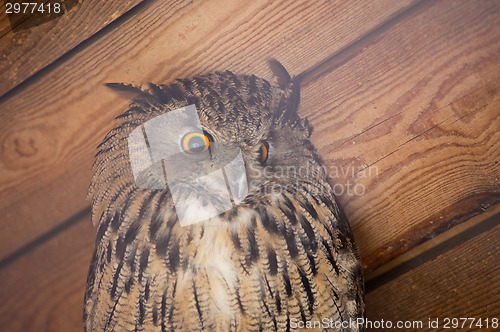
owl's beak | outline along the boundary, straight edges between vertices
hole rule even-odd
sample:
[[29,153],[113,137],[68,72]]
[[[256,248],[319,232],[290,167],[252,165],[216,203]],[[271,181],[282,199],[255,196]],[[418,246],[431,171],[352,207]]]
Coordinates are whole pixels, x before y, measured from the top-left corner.
[[240,150],[237,156],[233,160],[223,167],[227,183],[231,193],[232,199],[234,205],[241,203],[248,193],[248,186],[246,169],[241,150]]
[[[211,151],[210,156],[212,163],[212,171],[192,176],[188,179],[178,180],[168,183],[169,187],[181,226],[185,226],[204,221],[217,216],[235,207],[244,200],[248,193],[248,187],[246,169],[242,153],[239,147],[230,147],[231,151],[229,153],[227,145],[216,151]],[[223,151],[228,152],[224,154],[226,158],[213,158],[218,153],[222,153]]]

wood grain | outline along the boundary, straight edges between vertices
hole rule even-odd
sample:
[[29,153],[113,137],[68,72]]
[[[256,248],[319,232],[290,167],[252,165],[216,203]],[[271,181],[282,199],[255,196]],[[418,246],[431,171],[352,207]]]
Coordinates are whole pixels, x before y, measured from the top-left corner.
[[493,331],[492,325],[487,330],[484,319],[500,318],[500,308],[499,304],[500,294],[500,244],[498,240],[500,236],[500,224],[492,229],[474,238],[401,276],[389,283],[380,287],[367,295],[367,319],[372,321],[389,320],[394,324],[398,321],[422,321],[425,329],[404,329],[410,331],[422,331],[437,330],[428,328],[428,320],[438,318],[440,323],[440,330],[445,330],[443,326],[445,318],[483,318],[483,328],[464,328],[459,331],[477,330],[482,331]]
[[403,1],[391,6],[391,1],[382,1],[367,5],[364,1],[356,2],[276,2],[259,1],[250,3],[243,1],[164,2],[159,1],[92,43],[36,81],[0,102],[0,140],[1,144],[0,167],[0,215],[5,217],[5,231],[0,234],[0,251],[5,256],[86,206],[85,195],[91,176],[91,166],[96,146],[114,125],[112,119],[126,109],[127,103],[103,88],[104,82],[167,82],[179,77],[186,77],[215,70],[231,69],[241,73],[253,73],[270,78],[265,62],[268,57],[277,57],[294,73],[310,67],[410,4]]
[[25,30],[13,33],[9,20],[5,12],[5,8],[2,1],[0,20],[0,66],[0,96],[4,94],[63,55],[122,15],[137,4],[143,2],[141,0],[109,1],[88,0],[81,1],[65,14],[41,25]]
[[312,81],[305,77],[301,110],[315,127],[314,141],[330,172],[350,221],[361,252],[364,268],[368,272],[420,243],[500,202],[500,119],[499,115],[500,103],[500,3],[494,1],[470,2],[435,2],[388,30],[358,52],[354,51],[351,59],[338,67],[327,68]]
[[67,332],[83,330],[82,318],[83,312],[83,299],[85,290],[86,276],[92,253],[95,231],[91,225],[90,218],[87,217],[65,232],[12,263],[7,269],[0,269],[0,280],[2,284],[0,291],[0,324],[2,331],[16,332],[33,331],[48,332],[62,331]]

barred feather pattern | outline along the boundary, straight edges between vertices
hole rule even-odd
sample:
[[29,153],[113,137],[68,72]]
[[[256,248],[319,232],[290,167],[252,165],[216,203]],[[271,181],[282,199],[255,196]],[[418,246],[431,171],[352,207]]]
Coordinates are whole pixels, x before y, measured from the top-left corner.
[[[222,72],[177,81],[168,85],[150,85],[147,91],[132,86],[118,85],[111,87],[134,101],[129,109],[119,117],[121,124],[110,131],[98,149],[90,192],[92,196],[93,220],[98,226],[95,249],[88,275],[84,311],[84,331],[291,331],[293,321],[320,321],[324,319],[347,321],[364,317],[364,296],[363,279],[357,252],[349,225],[334,197],[309,138],[311,131],[306,121],[289,112],[295,108],[297,88],[292,81],[285,77],[286,87],[274,85],[258,77]],[[234,208],[207,221],[183,227],[179,224],[170,191],[143,189],[135,185],[127,150],[127,137],[133,129],[155,116],[194,103],[200,112],[200,121],[207,130],[211,128],[215,139],[237,142],[245,155],[245,163],[253,165],[253,171],[247,170],[249,178],[256,182],[245,199]],[[270,156],[269,163],[271,170],[279,164],[306,166],[313,170],[304,175],[294,174],[287,177],[259,177],[263,167],[256,162],[259,142],[265,138],[280,152]]]

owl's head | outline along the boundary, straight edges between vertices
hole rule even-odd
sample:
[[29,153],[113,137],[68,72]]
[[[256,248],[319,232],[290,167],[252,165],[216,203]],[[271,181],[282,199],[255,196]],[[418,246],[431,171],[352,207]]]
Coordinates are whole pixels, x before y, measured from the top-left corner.
[[[159,190],[168,188],[176,205],[179,216],[183,220],[182,210],[190,211],[184,218],[194,220],[192,211],[204,209],[215,215],[245,201],[249,197],[258,194],[277,194],[286,187],[288,191],[297,190],[293,186],[315,183],[319,173],[317,157],[309,140],[311,129],[306,120],[301,119],[296,112],[299,102],[299,81],[291,77],[278,61],[272,60],[268,62],[275,77],[272,83],[253,75],[236,75],[229,71],[212,73],[189,79],[180,79],[168,85],[149,84],[148,90],[121,84],[106,84],[115,92],[133,101],[128,110],[118,117],[123,123],[111,131],[101,145],[96,160],[97,168],[93,183],[94,199],[105,196],[110,191],[103,183],[102,174],[115,173],[115,179],[124,186],[132,186],[139,190]],[[195,203],[189,199],[196,195]]]

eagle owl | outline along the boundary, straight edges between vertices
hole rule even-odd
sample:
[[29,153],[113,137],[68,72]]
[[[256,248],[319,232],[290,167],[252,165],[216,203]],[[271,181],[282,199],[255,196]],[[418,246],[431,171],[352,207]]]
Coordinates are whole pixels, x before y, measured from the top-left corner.
[[327,330],[358,330],[348,322],[364,317],[364,289],[360,263],[349,224],[334,197],[325,172],[309,139],[313,128],[295,112],[299,103],[299,85],[275,59],[268,63],[275,76],[271,83],[254,75],[236,75],[229,71],[207,74],[165,85],[149,84],[148,89],[120,84],[107,84],[111,89],[132,101],[128,110],[117,117],[122,122],[107,134],[96,155],[95,172],[90,188],[92,198],[92,220],[98,227],[95,249],[88,274],[84,308],[85,331],[191,331],[204,330],[227,331],[286,331],[309,326]]

